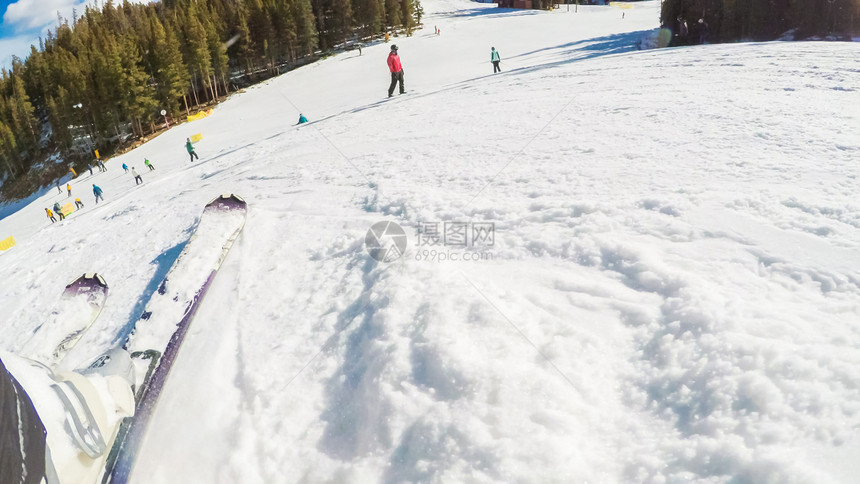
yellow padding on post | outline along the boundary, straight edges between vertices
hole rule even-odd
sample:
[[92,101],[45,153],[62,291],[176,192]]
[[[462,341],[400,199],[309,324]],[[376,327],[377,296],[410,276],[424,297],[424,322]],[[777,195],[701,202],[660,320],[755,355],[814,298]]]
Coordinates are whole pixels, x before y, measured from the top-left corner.
[[74,212],[75,210],[74,206],[72,202],[70,202],[61,207],[61,211],[64,216],[67,216]]
[[199,134],[195,134],[190,137],[191,142],[194,143],[199,142],[203,137],[201,133],[197,133]]
[[4,251],[7,250],[16,245],[16,243],[14,239],[15,238],[11,236],[1,241],[0,242],[0,250]]

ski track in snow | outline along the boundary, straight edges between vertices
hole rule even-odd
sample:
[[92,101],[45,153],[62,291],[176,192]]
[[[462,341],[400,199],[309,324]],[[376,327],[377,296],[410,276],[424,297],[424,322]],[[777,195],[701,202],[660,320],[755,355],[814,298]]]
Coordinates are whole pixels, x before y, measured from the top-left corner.
[[[860,221],[856,164],[860,146],[860,46],[855,43],[777,43],[716,45],[636,52],[634,41],[656,27],[659,2],[637,2],[622,22],[618,8],[580,6],[580,13],[495,10],[492,5],[448,0],[425,3],[425,29],[398,39],[409,94],[379,103],[387,85],[385,43],[330,57],[238,93],[203,120],[178,126],[107,164],[109,172],[71,182],[87,207],[60,224],[45,224],[43,208],[65,198],[50,191],[0,222],[0,238],[13,234],[20,245],[1,255],[0,349],[18,352],[52,308],[67,280],[83,272],[100,272],[112,293],[100,317],[63,363],[70,368],[85,363],[116,342],[117,333],[139,317],[144,304],[184,245],[204,204],[220,193],[237,192],[249,202],[246,226],[195,320],[165,389],[138,465],[147,470],[147,482],[750,482],[849,483],[860,473],[855,457],[860,449],[860,302]],[[418,224],[439,221],[494,222],[493,260],[432,262],[415,260]],[[396,220],[409,234],[408,254],[393,263],[376,263],[364,250],[365,231],[379,220]],[[156,165],[138,188],[119,164],[140,165],[144,155]],[[185,138],[199,131],[201,161],[190,164],[182,145]],[[490,45],[501,51],[503,73],[491,77]],[[105,202],[93,206],[88,188],[95,181],[105,190]],[[313,121],[298,128],[296,106]]]

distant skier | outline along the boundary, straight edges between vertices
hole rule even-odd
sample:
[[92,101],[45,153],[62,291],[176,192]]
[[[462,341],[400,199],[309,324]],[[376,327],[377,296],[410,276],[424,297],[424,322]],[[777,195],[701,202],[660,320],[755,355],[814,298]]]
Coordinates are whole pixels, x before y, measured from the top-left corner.
[[59,216],[60,221],[64,220],[65,217],[60,206],[58,202],[55,202],[54,206],[53,207],[54,212]]
[[97,162],[100,172],[105,172],[107,171],[105,166],[102,160],[98,159]]
[[185,146],[191,158],[191,162],[193,162],[196,157],[199,161],[199,157],[196,153],[193,147],[193,145],[189,137],[187,140]]
[[56,181],[56,186],[58,190],[58,193],[62,193],[59,180]]
[[90,175],[93,175],[93,164],[91,163],[89,163],[87,167],[89,170]]
[[689,43],[688,40],[689,30],[688,25],[685,19],[678,15],[677,20],[677,28],[673,38],[672,46],[677,46],[686,45]]
[[496,51],[494,47],[491,47],[491,61],[493,65],[494,70],[494,74],[501,71],[499,64],[500,64],[500,56],[498,52],[499,51]]
[[145,159],[144,161],[145,165],[149,168],[150,171],[154,171],[155,169],[154,167],[148,159]]
[[303,124],[308,122],[308,119],[302,114],[301,113],[297,124]]
[[141,177],[136,171],[134,167],[132,167],[131,170],[131,172],[134,177],[136,184],[137,185],[138,185],[143,182]]
[[100,198],[103,202],[104,201],[103,194],[103,190],[99,187],[97,185],[93,184],[93,192],[95,196],[95,203],[97,204]]
[[128,173],[129,170],[127,164],[123,163],[122,166],[123,169],[125,173]]
[[707,24],[702,17],[698,21],[698,26],[697,30],[698,38],[698,44],[704,44],[707,39],[709,29]]
[[70,184],[67,184],[67,188],[66,186],[68,192],[68,196],[71,197],[72,193]]
[[75,205],[76,209],[80,209],[84,208],[84,205],[80,198],[76,198],[75,203]]
[[357,47],[360,57],[362,54],[362,44],[358,42]]
[[56,221],[56,220],[53,213],[50,208],[45,208],[47,216],[52,222],[53,223],[57,222]]
[[405,94],[404,85],[404,77],[401,62],[398,53],[398,47],[392,44],[390,53],[387,60],[391,75],[391,83],[388,92],[388,98],[392,97],[396,85],[399,83],[399,94]]

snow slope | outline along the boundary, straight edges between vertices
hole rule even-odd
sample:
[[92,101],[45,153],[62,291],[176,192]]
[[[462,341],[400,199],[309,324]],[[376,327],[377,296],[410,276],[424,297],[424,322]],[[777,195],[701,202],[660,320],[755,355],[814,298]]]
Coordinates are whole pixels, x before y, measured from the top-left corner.
[[[425,3],[425,28],[409,38],[397,38],[409,94],[383,101],[388,82],[385,44],[327,58],[235,95],[206,119],[179,126],[107,164],[109,171],[73,182],[76,196],[99,183],[106,197],[59,224],[47,224],[42,210],[59,196],[51,193],[0,221],[0,238],[13,234],[20,245],[1,255],[0,349],[21,350],[67,281],[88,270],[104,274],[112,291],[102,315],[63,364],[74,368],[120,340],[181,250],[205,202],[222,192],[239,192],[250,204],[246,226],[192,327],[158,408],[139,465],[147,474],[137,482],[749,482],[850,483],[860,471],[855,457],[860,450],[860,211],[856,202],[860,119],[860,45],[845,43],[734,44],[636,52],[635,42],[656,27],[659,2],[638,2],[630,9],[580,7],[579,13],[500,10],[484,4],[450,0]],[[421,224],[449,222],[495,223],[494,246],[478,250],[445,249],[445,254],[487,256],[480,261],[427,261],[417,242]],[[395,220],[410,234],[408,254],[393,263],[376,262],[363,249],[366,231],[380,220]],[[189,163],[182,142],[198,131],[200,162]],[[145,183],[139,187],[118,167],[123,162],[139,167]],[[501,52],[503,73],[491,75],[490,45]],[[294,128],[300,110],[313,122]],[[143,156],[151,159],[157,171],[143,171]]]

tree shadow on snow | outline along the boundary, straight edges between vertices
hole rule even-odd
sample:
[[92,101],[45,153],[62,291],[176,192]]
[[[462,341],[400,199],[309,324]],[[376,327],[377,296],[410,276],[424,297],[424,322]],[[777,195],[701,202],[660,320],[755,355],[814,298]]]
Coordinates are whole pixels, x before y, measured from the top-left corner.
[[[252,142],[241,146],[232,148],[225,151],[221,151],[216,155],[214,157],[203,160],[198,163],[198,165],[206,161],[213,161],[221,158],[243,149],[256,145],[256,142]],[[270,139],[280,135],[277,134],[265,139]]]
[[[484,8],[475,8],[445,12],[436,12],[434,15],[446,18],[481,17],[485,18],[490,17],[514,16],[538,15],[544,12],[537,10],[530,10],[507,8],[493,7],[489,6]],[[425,21],[425,26],[431,22]]]
[[192,231],[190,227],[187,231],[189,238],[166,250],[154,259],[151,263],[156,265],[156,269],[150,281],[149,281],[129,314],[129,319],[119,332],[113,344],[123,343],[134,329],[137,322],[140,318],[144,311],[146,304],[158,288],[190,239]]
[[510,57],[510,59],[514,59],[544,52],[558,51],[555,56],[564,57],[564,61],[555,62],[529,67],[523,69],[531,69],[562,64],[569,62],[580,61],[602,56],[637,50],[638,41],[653,31],[653,29],[627,32],[594,38],[584,39],[555,46],[538,49]]
[[[384,295],[374,297],[374,288],[381,274],[377,268],[378,262],[369,257],[357,259],[353,264],[362,264],[364,288],[358,298],[339,314],[334,335],[323,346],[329,351],[341,345],[345,350],[340,368],[326,384],[326,396],[327,408],[321,413],[321,420],[327,425],[317,447],[332,458],[343,461],[350,461],[359,456],[387,448],[392,444],[388,419],[393,410],[382,394],[380,377],[387,361],[385,346],[381,343],[385,338],[385,327],[376,314],[388,305],[388,297]],[[341,334],[354,325],[347,335]]]

